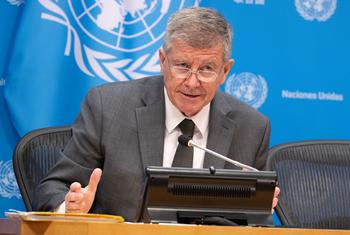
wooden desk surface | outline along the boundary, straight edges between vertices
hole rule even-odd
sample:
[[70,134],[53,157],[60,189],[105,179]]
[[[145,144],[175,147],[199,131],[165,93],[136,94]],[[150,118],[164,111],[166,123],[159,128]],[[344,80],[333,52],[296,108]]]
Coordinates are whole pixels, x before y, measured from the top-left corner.
[[90,222],[64,221],[41,222],[35,221],[21,221],[4,219],[0,219],[0,235],[17,235],[21,234],[28,235],[79,235],[94,235],[98,234],[109,235],[135,235],[139,234],[146,235],[200,235],[226,235],[230,234],[251,235],[296,235],[350,235],[350,230],[324,230],[306,229],[284,228],[272,228],[250,227],[236,227],[214,226],[203,226],[181,225],[166,225],[144,224],[114,223]]

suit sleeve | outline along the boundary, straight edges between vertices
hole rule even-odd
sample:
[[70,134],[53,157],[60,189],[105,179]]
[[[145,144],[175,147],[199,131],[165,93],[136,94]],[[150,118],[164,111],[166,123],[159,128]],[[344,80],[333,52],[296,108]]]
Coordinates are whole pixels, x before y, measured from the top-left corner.
[[99,89],[94,88],[87,95],[81,107],[81,110],[79,115],[72,127],[72,137],[63,151],[60,152],[61,158],[57,163],[50,171],[47,176],[37,187],[34,193],[33,199],[33,209],[40,211],[53,211],[62,203],[71,183],[76,182],[81,183],[83,187],[87,185],[89,180],[89,177],[93,169],[97,167],[102,168],[103,163],[102,132],[102,109],[103,111],[102,101]]
[[268,154],[269,150],[270,138],[270,122],[267,118],[260,145],[257,152],[255,162],[254,167],[260,170],[263,170],[265,167]]

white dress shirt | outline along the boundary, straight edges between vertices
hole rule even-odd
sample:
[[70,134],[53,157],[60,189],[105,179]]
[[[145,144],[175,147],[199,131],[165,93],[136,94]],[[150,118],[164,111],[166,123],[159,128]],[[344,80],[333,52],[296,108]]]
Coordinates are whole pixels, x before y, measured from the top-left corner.
[[[209,128],[209,123],[210,103],[203,107],[201,111],[195,115],[191,117],[187,117],[182,114],[173,104],[170,100],[167,93],[166,89],[164,87],[165,105],[165,125],[164,146],[163,163],[163,167],[171,167],[177,147],[178,143],[177,139],[182,133],[178,126],[185,118],[190,119],[194,122],[195,126],[193,138],[193,141],[200,145],[205,147],[207,143],[208,132]],[[203,168],[204,156],[205,152],[197,148],[194,148],[193,164],[192,168]]]

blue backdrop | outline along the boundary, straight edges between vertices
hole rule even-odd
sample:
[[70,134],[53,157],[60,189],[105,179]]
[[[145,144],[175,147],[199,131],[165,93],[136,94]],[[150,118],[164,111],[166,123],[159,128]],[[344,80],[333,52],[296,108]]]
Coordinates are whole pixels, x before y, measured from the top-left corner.
[[164,29],[167,19],[171,13],[180,8],[197,5],[215,8],[231,22],[234,30],[234,36],[232,57],[236,60],[231,72],[220,89],[243,100],[269,117],[272,124],[271,145],[292,141],[311,139],[349,139],[350,126],[346,124],[350,116],[349,102],[350,88],[348,81],[350,77],[350,45],[350,1],[324,0],[294,0],[287,1],[265,0],[227,0],[223,1],[205,0],[181,0],[177,1],[163,0],[89,0],[73,1],[35,0],[24,2],[20,0],[2,0],[0,4],[0,194],[0,213],[10,208],[24,209],[14,177],[12,169],[12,151],[17,140],[27,132],[37,128],[59,125],[68,125],[73,122],[79,110],[80,103],[89,88],[106,82],[133,79],[159,73],[159,64],[157,53],[162,44]]

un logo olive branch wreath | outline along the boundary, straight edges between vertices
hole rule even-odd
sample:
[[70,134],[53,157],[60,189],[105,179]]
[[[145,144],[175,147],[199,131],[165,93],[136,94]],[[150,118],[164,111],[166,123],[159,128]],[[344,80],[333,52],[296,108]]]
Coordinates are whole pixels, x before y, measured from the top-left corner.
[[66,13],[55,2],[48,0],[39,0],[39,3],[50,12],[41,14],[41,19],[49,20],[61,24],[67,28],[66,44],[64,54],[65,56],[69,56],[73,52],[75,60],[80,70],[84,72],[88,76],[100,78],[108,82],[129,80],[129,78],[136,79],[158,73],[160,69],[157,49],[154,53],[146,53],[134,59],[128,58],[119,58],[112,54],[96,50],[93,49],[82,42],[76,29],[72,25]]

